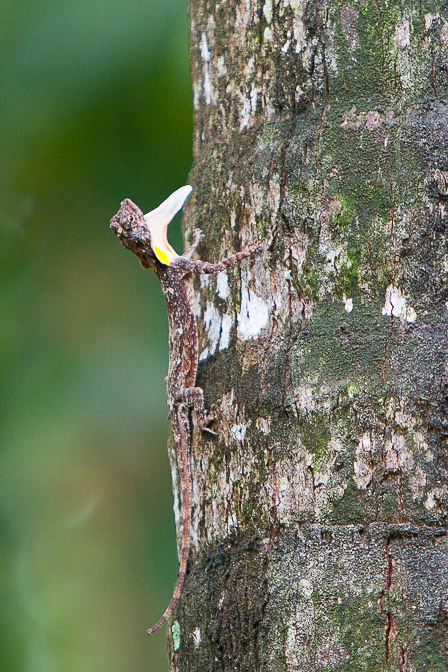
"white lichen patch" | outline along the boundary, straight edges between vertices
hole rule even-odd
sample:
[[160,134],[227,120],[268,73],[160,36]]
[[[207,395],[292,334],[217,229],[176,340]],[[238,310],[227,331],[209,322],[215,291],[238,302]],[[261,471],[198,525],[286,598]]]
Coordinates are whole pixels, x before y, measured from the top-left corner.
[[242,107],[240,113],[241,120],[240,123],[240,129],[246,128],[249,124],[251,116],[251,103],[249,98],[242,96]]
[[201,631],[199,627],[198,627],[193,631],[192,636],[195,648],[199,647],[202,638]]
[[230,338],[231,330],[233,323],[232,316],[228,314],[224,314],[222,318],[221,327],[221,335],[218,348],[220,351],[224,350],[228,348],[230,344]]
[[394,40],[399,49],[404,49],[410,45],[410,24],[407,19],[402,23],[395,26]]
[[439,506],[441,498],[446,494],[446,488],[441,488],[437,487],[439,488],[434,488],[430,490],[426,497],[424,504],[426,510],[431,511]]
[[227,73],[227,69],[226,65],[225,58],[224,56],[219,56],[216,61],[216,63],[217,73],[218,77],[224,77]]
[[214,354],[218,345],[221,334],[221,326],[222,320],[219,312],[212,302],[207,302],[206,309],[203,317],[208,338],[210,345],[201,353],[199,358],[201,361]]
[[301,101],[302,97],[304,96],[304,92],[300,85],[297,85],[295,89],[295,100],[297,103]]
[[215,94],[211,78],[210,70],[211,69],[207,68],[204,74],[204,83],[203,85],[205,101],[208,106],[215,102],[214,97]]
[[225,314],[221,316],[218,310],[212,302],[208,301],[206,307],[203,318],[207,335],[210,344],[199,354],[199,361],[203,361],[216,352],[217,348],[221,351],[227,349],[230,344],[230,338],[233,321],[231,314]]
[[429,511],[433,509],[437,506],[437,502],[434,495],[434,492],[429,492],[424,503],[425,508]]
[[204,349],[199,353],[198,358],[199,362],[205,361],[208,357],[210,353],[209,350],[208,346],[207,348]]
[[240,340],[245,341],[259,336],[261,332],[267,325],[269,316],[269,309],[268,304],[251,289],[249,288],[249,284],[251,277],[250,271],[242,275],[241,304],[240,311],[237,316],[238,326],[237,333]]
[[216,274],[216,290],[219,297],[224,300],[227,300],[229,296],[229,282],[227,274],[223,271]]
[[201,274],[199,277],[200,286],[202,289],[208,287],[208,286],[210,282],[210,275],[205,274]]
[[207,35],[203,32],[201,38],[200,47],[199,45],[202,60],[206,62],[209,62],[211,57],[210,52],[208,46]]
[[268,24],[272,23],[272,12],[273,8],[272,4],[272,0],[265,0],[265,3],[263,7],[263,13],[265,17]]
[[242,105],[240,113],[240,130],[248,127],[252,125],[253,123],[257,107],[257,102],[259,90],[252,83],[251,88],[248,97],[244,94],[240,94],[241,103]]
[[295,52],[298,53],[302,52],[305,48],[307,44],[306,29],[303,19],[304,13],[304,4],[303,0],[284,0],[284,6],[291,8],[293,16],[293,36],[296,43],[295,48]]
[[257,100],[259,91],[260,90],[252,85],[250,95],[251,107],[251,111],[252,115],[255,115],[257,107]]
[[344,293],[342,299],[344,304],[344,308],[347,313],[351,313],[353,309],[353,299],[351,298],[347,298]]
[[417,317],[415,310],[407,304],[406,298],[400,289],[393,284],[392,284],[387,287],[386,292],[385,302],[381,315],[398,317],[407,321],[408,322],[414,322]]
[[264,29],[263,38],[264,42],[267,42],[272,41],[273,37],[272,29],[268,26]]
[[299,584],[300,590],[302,594],[306,599],[310,599],[314,590],[314,586],[310,580],[306,578],[303,578],[299,580]]
[[[206,33],[202,33],[199,48],[203,65],[203,81],[202,86],[205,102],[208,106],[217,102],[217,93],[213,85],[212,64],[211,56],[208,44],[208,41]],[[194,90],[194,103],[198,93]]]
[[198,318],[201,316],[202,312],[201,298],[201,294],[198,292],[194,292],[193,299],[193,304],[192,306],[195,317]]
[[240,443],[243,443],[246,433],[247,429],[247,425],[243,424],[237,424],[232,426],[230,431],[233,438]]
[[361,438],[355,451],[354,470],[354,479],[356,486],[360,489],[366,489],[372,481],[373,475],[372,452],[374,448],[374,442],[370,434],[366,433]]

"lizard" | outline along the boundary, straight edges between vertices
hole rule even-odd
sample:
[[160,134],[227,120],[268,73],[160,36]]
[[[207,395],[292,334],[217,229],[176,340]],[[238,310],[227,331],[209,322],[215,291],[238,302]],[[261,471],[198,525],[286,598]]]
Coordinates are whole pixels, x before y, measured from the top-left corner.
[[198,363],[198,333],[193,307],[192,274],[214,274],[229,268],[249,256],[257,249],[258,245],[251,246],[216,263],[211,263],[191,258],[202,239],[202,232],[195,228],[193,244],[179,256],[169,243],[167,237],[168,225],[174,216],[182,207],[192,190],[192,186],[186,185],[172,193],[159,207],[145,215],[128,197],[121,202],[120,208],[110,221],[110,227],[124,245],[136,255],[145,269],[152,269],[159,279],[168,310],[169,334],[169,360],[168,375],[166,379],[167,399],[180,482],[182,530],[178,576],[169,605],[155,625],[146,631],[151,635],[166,622],[172,613],[182,590],[185,580],[190,547],[192,478],[189,464],[191,441],[190,408],[194,410],[198,426],[202,431],[217,435],[208,426],[213,420],[205,410],[203,389],[196,386]]

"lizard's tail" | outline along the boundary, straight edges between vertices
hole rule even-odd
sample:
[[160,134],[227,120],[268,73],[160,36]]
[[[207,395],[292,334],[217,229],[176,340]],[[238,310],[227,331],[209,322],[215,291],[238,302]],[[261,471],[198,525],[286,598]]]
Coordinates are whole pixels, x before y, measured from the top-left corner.
[[[185,525],[186,520],[184,523],[184,530],[182,542],[182,552],[178,576],[170,603],[169,604],[164,613],[154,626],[147,630],[147,634],[152,634],[162,626],[167,621],[171,614],[181,593],[183,585],[185,580],[187,563],[189,548],[189,526]],[[188,535],[185,541],[185,529]]]
[[179,452],[178,458],[181,475],[181,483],[184,483],[182,498],[182,537],[180,562],[178,575],[171,600],[163,615],[153,627],[147,630],[147,634],[152,634],[157,630],[165,623],[172,613],[182,590],[186,575],[187,563],[189,553],[191,520],[191,476],[187,459],[186,452],[182,448]]

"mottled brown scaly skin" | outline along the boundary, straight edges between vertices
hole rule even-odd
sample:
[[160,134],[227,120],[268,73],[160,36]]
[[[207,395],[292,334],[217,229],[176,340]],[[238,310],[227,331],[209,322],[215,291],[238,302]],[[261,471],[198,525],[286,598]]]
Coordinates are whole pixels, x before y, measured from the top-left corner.
[[189,461],[191,434],[189,408],[194,408],[198,424],[203,430],[215,434],[206,427],[210,420],[205,410],[202,388],[195,387],[198,363],[198,341],[197,328],[192,306],[191,273],[208,274],[220,272],[247,257],[255,251],[256,246],[248,248],[215,264],[190,259],[201,239],[201,232],[196,229],[194,244],[167,266],[158,261],[151,247],[151,236],[141,210],[129,199],[124,199],[118,212],[110,221],[110,226],[126,248],[130,249],[139,259],[144,268],[151,268],[159,278],[167,305],[169,322],[169,369],[167,379],[167,399],[170,410],[170,418],[176,449],[176,454],[180,477],[181,489],[182,534],[179,572],[171,601],[160,620],[146,632],[150,635],[163,625],[170,616],[179,597],[185,579],[189,549],[191,521],[191,476]]

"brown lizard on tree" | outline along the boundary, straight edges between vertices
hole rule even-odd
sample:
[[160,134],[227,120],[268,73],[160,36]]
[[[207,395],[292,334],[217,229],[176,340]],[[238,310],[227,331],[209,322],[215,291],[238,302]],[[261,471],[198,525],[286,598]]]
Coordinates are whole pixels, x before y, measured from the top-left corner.
[[175,445],[177,462],[180,476],[181,494],[182,534],[178,576],[170,603],[160,619],[147,633],[151,634],[164,624],[171,614],[178,599],[185,579],[190,541],[191,515],[191,474],[189,462],[191,439],[190,408],[194,409],[199,427],[203,430],[216,434],[206,427],[212,420],[205,411],[203,389],[195,386],[198,364],[198,336],[192,301],[191,273],[208,274],[220,272],[252,254],[258,246],[250,247],[214,264],[191,258],[202,237],[201,230],[194,230],[194,243],[179,256],[167,241],[167,227],[173,217],[182,206],[193,189],[189,186],[184,186],[177,190],[157,208],[146,215],[129,199],[122,200],[118,213],[110,220],[110,226],[126,248],[130,249],[139,259],[144,268],[154,270],[160,281],[167,305],[169,324],[169,369],[166,381],[171,424]]

